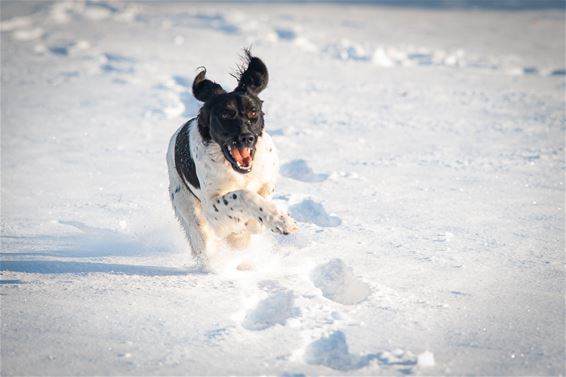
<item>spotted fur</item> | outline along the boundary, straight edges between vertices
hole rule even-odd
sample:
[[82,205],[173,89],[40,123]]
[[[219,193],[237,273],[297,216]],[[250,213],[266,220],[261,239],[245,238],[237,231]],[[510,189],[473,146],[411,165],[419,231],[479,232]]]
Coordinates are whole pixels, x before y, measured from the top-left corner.
[[[193,91],[196,98],[205,102],[197,118],[191,119],[177,130],[171,138],[167,154],[168,169],[170,182],[169,191],[174,210],[189,240],[193,255],[205,261],[214,252],[219,241],[224,241],[236,248],[242,248],[247,245],[251,235],[267,229],[280,234],[287,234],[297,231],[298,227],[288,214],[268,199],[274,190],[279,167],[276,149],[269,134],[264,130],[261,102],[256,95],[267,86],[267,71],[263,62],[247,53],[248,68],[239,73],[240,82],[234,92],[228,94],[217,84],[205,78],[206,69],[198,74],[193,85]],[[253,144],[245,145],[254,149],[253,168],[243,173],[234,168],[233,162],[228,161],[222,146],[224,142],[220,115],[214,112],[225,111],[223,106],[239,109],[243,106],[258,106],[259,117],[256,126],[245,115],[247,110],[243,110],[228,121],[230,131],[238,129],[241,134],[254,136]],[[236,133],[235,140],[240,136]]]

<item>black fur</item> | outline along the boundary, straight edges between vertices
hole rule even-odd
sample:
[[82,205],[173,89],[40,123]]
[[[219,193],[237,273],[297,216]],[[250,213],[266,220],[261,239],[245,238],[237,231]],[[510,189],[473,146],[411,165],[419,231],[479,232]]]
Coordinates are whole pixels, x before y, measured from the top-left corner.
[[239,168],[228,151],[230,147],[245,148],[250,148],[253,157],[257,140],[262,134],[264,126],[264,114],[262,110],[262,102],[257,95],[268,85],[268,72],[264,63],[258,58],[251,55],[250,51],[246,49],[243,63],[235,77],[238,79],[238,84],[234,91],[228,93],[218,84],[206,78],[206,69],[202,70],[195,78],[193,85],[193,93],[196,98],[204,103],[199,112],[198,119],[198,128],[205,144],[215,142],[220,145],[225,157],[237,172],[244,174],[250,171]]
[[194,97],[200,101],[205,102],[214,96],[220,94],[225,93],[224,89],[218,84],[212,81],[205,78],[206,72],[206,68],[202,67],[203,69],[195,78],[192,87]]
[[242,65],[238,67],[238,71],[236,75],[232,75],[238,80],[238,85],[235,91],[245,92],[248,91],[256,95],[266,88],[269,78],[267,69],[264,63],[258,58],[252,56],[249,49],[245,49],[244,52],[245,56],[243,57],[244,61]]
[[[175,168],[185,184],[187,180],[194,188],[200,188],[200,184],[196,172],[195,164],[190,152],[189,124],[194,120],[192,119],[187,121],[178,133],[175,143]],[[187,184],[187,187],[190,192],[190,188]]]

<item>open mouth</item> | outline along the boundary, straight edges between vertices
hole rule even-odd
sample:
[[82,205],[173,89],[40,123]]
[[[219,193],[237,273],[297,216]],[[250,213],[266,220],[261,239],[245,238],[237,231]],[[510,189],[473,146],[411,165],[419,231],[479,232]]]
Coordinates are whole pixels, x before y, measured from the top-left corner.
[[244,174],[248,173],[252,170],[254,153],[255,153],[255,148],[247,148],[249,147],[241,148],[237,147],[235,144],[229,145],[225,144],[222,149],[225,157],[231,164],[233,169],[240,173]]

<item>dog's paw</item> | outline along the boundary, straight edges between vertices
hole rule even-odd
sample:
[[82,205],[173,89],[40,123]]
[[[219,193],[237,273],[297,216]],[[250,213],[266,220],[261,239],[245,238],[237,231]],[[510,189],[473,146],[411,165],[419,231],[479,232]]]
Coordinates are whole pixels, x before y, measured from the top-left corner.
[[286,235],[300,231],[299,228],[295,221],[287,214],[281,214],[276,217],[272,222],[271,227],[272,232],[281,234]]

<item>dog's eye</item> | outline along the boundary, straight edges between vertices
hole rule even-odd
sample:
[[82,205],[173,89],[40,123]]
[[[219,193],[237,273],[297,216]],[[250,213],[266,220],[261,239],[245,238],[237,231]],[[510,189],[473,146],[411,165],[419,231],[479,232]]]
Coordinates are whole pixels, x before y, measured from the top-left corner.
[[257,118],[257,112],[255,111],[249,111],[247,114],[248,118],[253,119]]
[[233,119],[235,117],[236,113],[234,110],[227,110],[223,112],[221,116],[225,119]]

